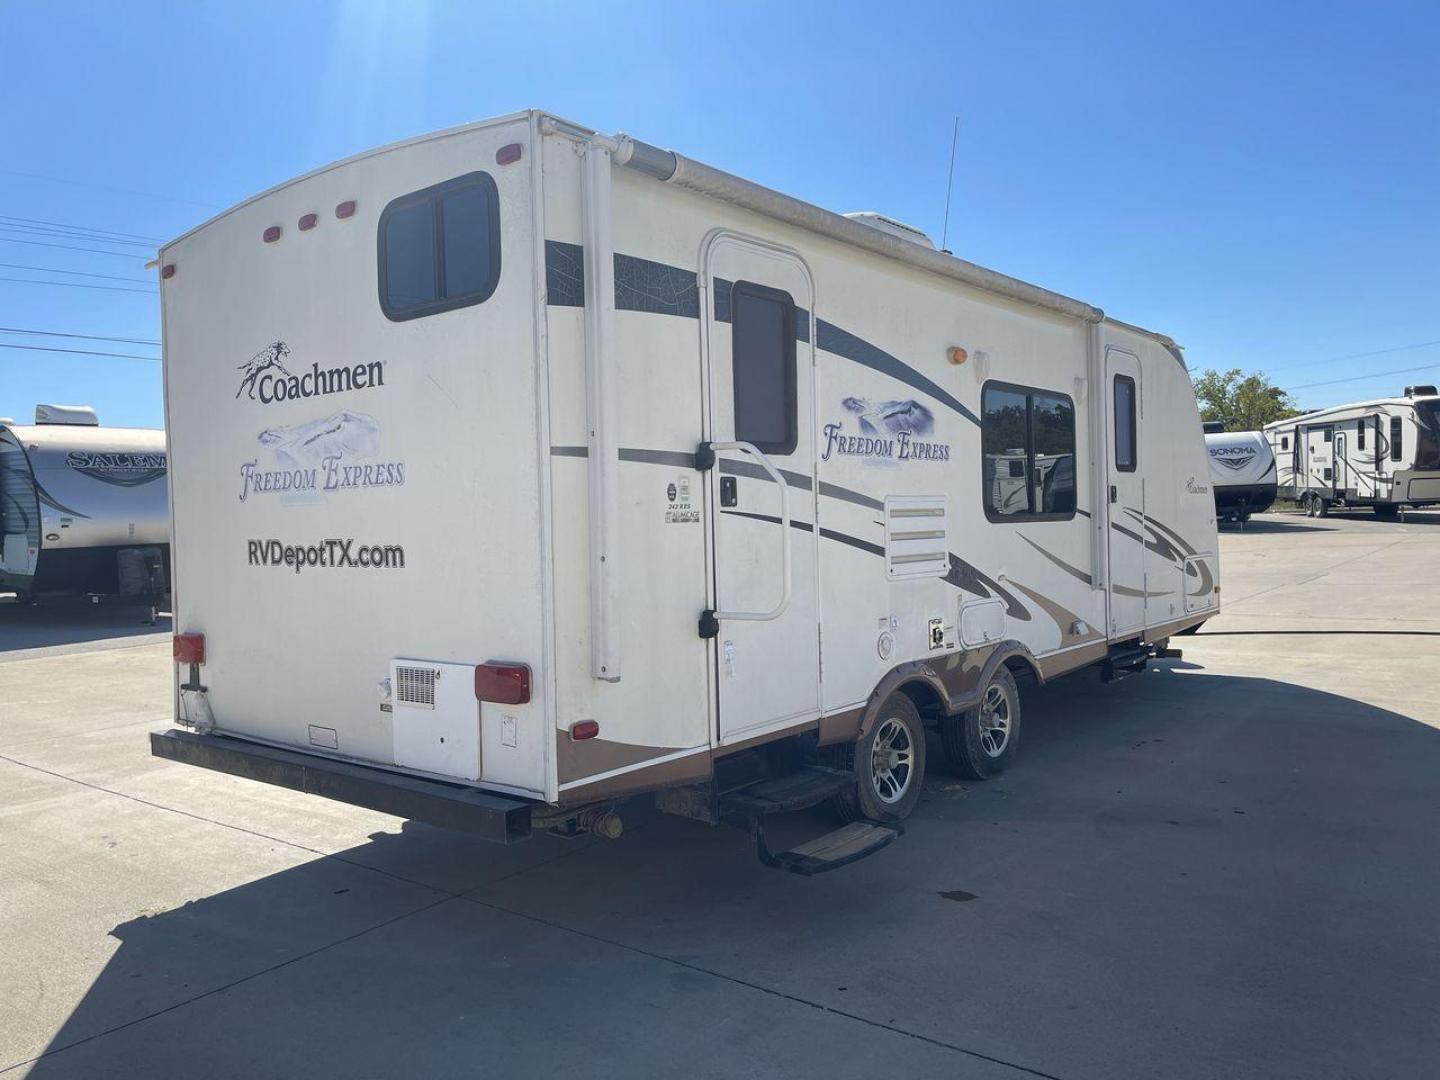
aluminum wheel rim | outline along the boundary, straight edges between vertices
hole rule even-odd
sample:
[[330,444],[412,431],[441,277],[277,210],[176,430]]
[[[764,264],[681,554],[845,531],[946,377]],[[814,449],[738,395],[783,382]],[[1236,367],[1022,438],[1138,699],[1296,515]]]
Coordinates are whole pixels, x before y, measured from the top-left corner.
[[1005,752],[1009,742],[1011,726],[1010,700],[999,685],[990,685],[984,694],[978,716],[979,736],[982,750],[991,758],[998,758]]
[[910,788],[914,770],[914,743],[908,727],[898,718],[889,718],[882,722],[873,741],[871,756],[871,776],[872,786],[878,798],[887,805],[902,801]]

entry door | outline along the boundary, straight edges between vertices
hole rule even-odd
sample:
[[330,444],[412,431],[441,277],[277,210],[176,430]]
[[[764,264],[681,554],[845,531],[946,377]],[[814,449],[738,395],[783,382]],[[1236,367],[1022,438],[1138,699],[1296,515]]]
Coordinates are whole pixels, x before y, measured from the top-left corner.
[[1107,453],[1109,530],[1110,632],[1111,638],[1143,629],[1145,624],[1146,550],[1143,542],[1146,509],[1143,473],[1143,385],[1138,357],[1113,347],[1106,352],[1106,386],[1108,441]]
[[[814,479],[812,285],[808,269],[796,254],[721,230],[708,239],[702,260],[709,287],[706,313],[707,439],[718,446],[742,441],[755,449],[717,449],[717,462],[707,475],[706,492],[712,529],[713,605],[719,619],[712,651],[718,698],[718,739],[721,744],[737,742],[817,718],[820,700]],[[789,598],[778,613],[784,591],[786,543],[789,547]],[[785,482],[785,507],[773,471]]]
[[1332,449],[1333,445],[1333,428],[1325,425],[1306,429],[1305,435],[1306,453],[1306,472],[1304,487],[1313,490],[1329,491],[1334,482],[1334,475]]
[[1344,432],[1338,431],[1333,435],[1333,489],[1335,494],[1341,494],[1349,485],[1346,477],[1349,465],[1347,454],[1347,437]]

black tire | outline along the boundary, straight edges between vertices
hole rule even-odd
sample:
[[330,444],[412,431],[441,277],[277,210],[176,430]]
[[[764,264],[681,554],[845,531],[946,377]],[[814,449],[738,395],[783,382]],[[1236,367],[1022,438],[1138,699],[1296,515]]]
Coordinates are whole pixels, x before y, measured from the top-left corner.
[[[985,780],[1004,772],[1015,758],[1019,744],[1021,713],[1019,693],[1013,676],[1007,668],[1000,666],[981,690],[981,703],[971,710],[943,719],[939,728],[947,763],[958,775],[977,780]],[[1004,742],[997,745],[995,720],[1003,718],[994,712],[1003,700]]]
[[1308,492],[1301,496],[1300,507],[1306,517],[1314,517],[1314,508],[1311,495]]
[[[922,793],[926,764],[926,734],[918,709],[907,695],[897,690],[886,698],[869,733],[857,742],[834,748],[832,766],[853,771],[856,784],[832,800],[833,811],[845,821],[870,820],[882,823],[900,822],[912,813]],[[893,755],[883,773],[877,772],[878,759],[886,745]],[[896,759],[901,755],[909,755],[905,762]]]
[[1315,509],[1314,517],[1323,518],[1328,517],[1330,506],[1329,500],[1317,496],[1314,501]]

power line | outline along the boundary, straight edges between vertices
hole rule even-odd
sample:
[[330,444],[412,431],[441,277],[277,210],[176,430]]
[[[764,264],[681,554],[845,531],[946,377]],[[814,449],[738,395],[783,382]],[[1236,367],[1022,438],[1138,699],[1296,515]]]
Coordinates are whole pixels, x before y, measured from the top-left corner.
[[1291,391],[1321,387],[1356,381],[1361,381],[1393,375],[1410,373],[1429,370],[1440,367],[1440,361],[1423,365],[1380,372],[1373,372],[1350,377],[1288,387]]
[[106,190],[149,198],[186,204],[212,210],[216,209],[216,205],[175,196],[85,181],[81,181],[8,169],[0,169],[1,174],[77,186]]
[[106,357],[123,358],[159,362],[161,358],[157,357],[118,353],[36,346],[4,343],[0,343],[0,348],[18,350],[47,352]]
[[21,269],[39,272],[65,274],[131,282],[142,284],[150,284],[149,279],[141,279],[125,276],[104,274],[22,264],[12,264],[0,262],[0,267],[14,269]]
[[144,241],[156,244],[164,243],[160,239],[141,234],[130,233],[85,226],[79,226],[36,219],[7,215],[0,215],[0,221],[4,221],[66,229],[123,237],[131,240]]
[[81,288],[105,291],[116,291],[145,294],[151,296],[158,296],[158,289],[127,288],[120,286],[109,286],[84,283],[27,279],[12,277],[0,277],[0,281],[59,287]]
[[16,235],[31,237],[39,236],[96,242],[112,243],[117,245],[134,246],[152,250],[159,245],[148,242],[74,230],[66,230],[47,228],[10,222],[0,221],[0,231]]
[[0,334],[6,334],[83,339],[136,344],[161,345],[160,340],[85,334],[70,332],[55,332],[21,328],[0,327]]
[[1278,368],[1269,369],[1267,374],[1276,371],[1344,361],[1383,355],[1440,345],[1440,340],[1435,340],[1386,348],[1331,358],[1318,361],[1307,361],[1300,363],[1284,365]]
[[58,244],[41,241],[7,238],[9,237],[0,237],[0,243],[22,244],[33,246],[41,246],[66,250],[103,254],[130,259],[144,259],[143,255],[139,253],[118,252],[92,248]]

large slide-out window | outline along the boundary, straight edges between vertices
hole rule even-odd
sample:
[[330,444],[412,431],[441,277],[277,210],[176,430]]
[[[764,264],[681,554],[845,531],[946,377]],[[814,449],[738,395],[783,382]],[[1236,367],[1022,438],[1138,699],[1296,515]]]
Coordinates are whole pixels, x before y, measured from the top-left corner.
[[797,448],[796,355],[796,308],[789,293],[741,280],[732,287],[732,368],[735,439],[751,443],[766,454],[790,455]]
[[1067,396],[1046,391],[994,382],[986,384],[982,392],[982,479],[985,514],[992,521],[1057,520],[1073,518],[1076,509],[1075,416],[1073,400]]
[[1401,417],[1392,416],[1389,423],[1390,433],[1390,460],[1399,462],[1402,458],[1402,440],[1403,430]]
[[474,172],[390,201],[381,214],[378,235],[379,301],[385,316],[395,321],[417,318],[482,303],[492,295],[498,283],[501,262],[498,193],[494,180],[486,173]]

